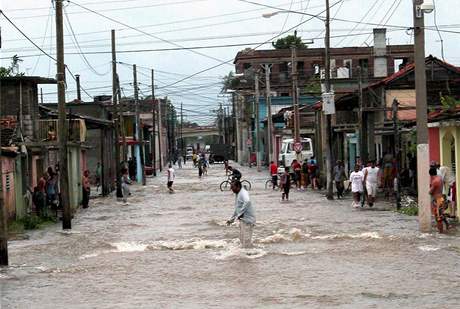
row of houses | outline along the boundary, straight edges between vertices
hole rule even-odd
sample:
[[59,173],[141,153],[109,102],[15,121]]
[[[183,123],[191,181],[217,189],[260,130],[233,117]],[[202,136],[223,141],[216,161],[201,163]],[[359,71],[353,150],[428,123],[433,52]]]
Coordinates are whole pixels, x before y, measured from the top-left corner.
[[[416,115],[414,49],[414,45],[387,45],[386,31],[382,29],[374,29],[374,47],[331,48],[331,66],[332,86],[335,96],[335,113],[332,117],[332,139],[333,159],[345,161],[347,170],[351,170],[357,161],[380,160],[387,152],[399,160],[401,168],[409,168],[411,158],[416,157]],[[460,177],[458,148],[460,140],[458,124],[459,110],[456,106],[460,96],[460,69],[433,56],[428,56],[425,61],[428,93],[430,144],[430,159],[451,169],[456,178]],[[279,153],[282,138],[292,138],[294,129],[292,120],[294,115],[292,94],[293,88],[289,73],[292,60],[290,50],[273,50],[257,51],[248,49],[238,53],[235,59],[235,68],[237,73],[252,74],[251,70],[264,69],[268,63],[272,67],[270,76],[272,111],[274,150],[275,154]],[[307,48],[297,50],[296,66],[299,72],[300,130],[301,137],[313,138],[315,153],[324,176],[326,141],[321,96],[325,58],[323,49],[313,49]],[[257,124],[262,131],[261,146],[263,150],[263,156],[267,161],[268,153],[266,140],[270,138],[266,129],[268,116],[265,97],[259,100],[259,115],[260,123],[254,124],[255,117],[245,117],[244,113],[239,114],[240,127],[239,159],[242,164],[248,159],[243,155],[256,145],[242,142],[251,139],[255,141],[254,129]],[[240,94],[239,109],[244,110],[254,104],[253,84],[250,79],[245,83],[240,83],[237,90]]]
[[[59,149],[58,144],[58,121],[57,104],[39,104],[38,85],[57,83],[54,79],[30,76],[17,76],[15,77],[1,77],[0,82],[0,117],[2,177],[2,193],[9,220],[19,219],[29,214],[34,210],[32,204],[32,192],[49,167],[58,172],[63,168],[67,168],[69,177],[70,201],[72,210],[78,209],[82,199],[82,173],[88,169],[94,177],[98,165],[100,165],[101,179],[101,193],[104,197],[114,191],[116,184],[116,165],[115,149],[117,145],[122,149],[119,161],[136,161],[135,147],[143,148],[145,170],[152,171],[151,166],[155,165],[160,168],[167,158],[168,148],[167,112],[169,103],[168,99],[154,100],[140,100],[142,140],[135,138],[135,105],[127,99],[119,108],[123,119],[123,137],[117,141],[115,137],[115,110],[110,96],[95,97],[93,102],[71,101],[66,104],[68,127],[68,167],[60,166],[58,158]],[[157,113],[160,103],[162,112],[160,118]],[[153,153],[152,145],[155,143],[157,151]],[[161,156],[158,149],[163,149]]]

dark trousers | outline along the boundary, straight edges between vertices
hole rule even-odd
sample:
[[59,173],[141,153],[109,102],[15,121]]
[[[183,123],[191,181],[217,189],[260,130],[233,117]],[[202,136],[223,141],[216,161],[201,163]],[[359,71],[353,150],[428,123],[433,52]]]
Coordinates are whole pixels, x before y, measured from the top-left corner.
[[340,197],[338,198],[343,197],[344,188],[344,184],[343,181],[336,181],[335,184],[336,182],[337,196]]
[[82,207],[84,208],[88,208],[89,204],[90,193],[90,189],[89,188],[87,189],[83,188],[83,192]]

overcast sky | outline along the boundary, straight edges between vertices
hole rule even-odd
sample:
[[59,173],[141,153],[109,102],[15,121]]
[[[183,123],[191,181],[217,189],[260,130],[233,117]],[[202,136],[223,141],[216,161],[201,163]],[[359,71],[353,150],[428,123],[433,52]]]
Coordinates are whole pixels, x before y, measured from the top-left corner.
[[[120,62],[138,65],[141,95],[150,95],[150,68],[155,69],[157,96],[169,96],[177,107],[183,101],[186,118],[204,123],[212,121],[210,110],[216,109],[224,99],[219,96],[221,77],[233,69],[232,63],[222,64],[234,58],[238,51],[247,47],[254,47],[310,18],[297,14],[279,14],[267,20],[260,15],[275,10],[236,0],[76,0],[66,4],[65,11],[71,26],[65,27],[66,64],[74,74],[80,74],[83,88],[91,95],[111,94],[111,78],[110,29],[117,29],[117,50],[124,51],[200,47],[224,45],[243,45],[226,47],[186,50],[177,50],[119,53],[117,57]],[[412,26],[412,0],[330,0],[332,7],[331,16],[342,19],[389,25],[388,37],[391,44],[405,44],[414,42],[410,31],[400,30],[391,26]],[[2,10],[20,29],[47,52],[55,56],[55,26],[54,13],[51,0],[0,0]],[[1,66],[8,66],[11,60],[5,58],[18,54],[23,60],[19,69],[29,75],[55,77],[55,64],[30,43],[1,16],[0,20],[2,29]],[[437,0],[437,23],[442,30],[455,33],[442,32],[445,60],[460,67],[460,22],[455,17],[460,7],[459,0]],[[332,47],[362,46],[367,39],[367,44],[372,45],[372,37],[357,34],[371,32],[374,26],[336,21],[332,21],[331,36],[347,36],[332,38]],[[252,0],[262,4],[314,14],[324,12],[325,0]],[[298,33],[304,39],[315,39],[312,47],[323,47],[324,24],[316,18],[297,27]],[[131,66],[119,64],[118,69],[125,96],[133,94]],[[426,53],[441,57],[441,44],[438,32],[427,30]],[[45,102],[56,102],[55,87],[43,87],[45,94]],[[67,101],[76,98],[75,84],[69,75]],[[172,86],[167,86],[191,74],[219,65],[220,66]],[[72,28],[82,52],[103,52],[99,54],[87,54],[85,59],[80,55],[72,36]],[[81,5],[113,19],[113,22],[76,5]],[[435,13],[426,16],[426,26],[433,26]],[[83,100],[91,100],[84,92]],[[260,46],[268,50],[270,44]],[[143,33],[126,27],[138,28]]]

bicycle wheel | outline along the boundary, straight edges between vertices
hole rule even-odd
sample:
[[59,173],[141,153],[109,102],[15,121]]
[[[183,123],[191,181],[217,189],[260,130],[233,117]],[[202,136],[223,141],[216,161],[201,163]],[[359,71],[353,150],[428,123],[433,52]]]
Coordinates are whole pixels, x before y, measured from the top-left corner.
[[273,185],[273,183],[271,179],[270,179],[266,181],[265,184],[265,189],[268,189],[272,187]]
[[226,191],[230,190],[231,184],[228,180],[223,181],[220,185],[220,190],[222,191]]
[[241,181],[242,186],[247,190],[249,190],[247,191],[251,190],[251,183],[249,181],[245,180]]

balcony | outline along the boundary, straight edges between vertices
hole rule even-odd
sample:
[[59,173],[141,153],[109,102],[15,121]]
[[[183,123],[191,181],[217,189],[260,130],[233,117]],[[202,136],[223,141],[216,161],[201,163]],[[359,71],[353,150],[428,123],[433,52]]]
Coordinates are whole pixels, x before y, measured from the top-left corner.
[[[50,120],[39,120],[37,128],[37,134],[36,136],[38,141],[47,142],[58,142],[58,119],[52,119]],[[85,142],[86,140],[87,131],[85,121],[81,119],[75,119],[71,120],[67,120],[69,127],[68,141],[78,143]]]

